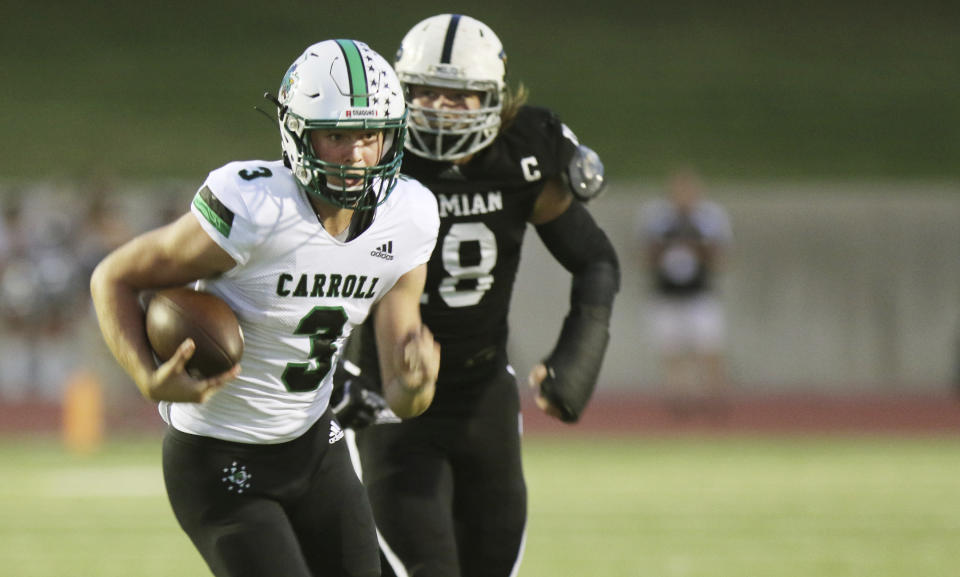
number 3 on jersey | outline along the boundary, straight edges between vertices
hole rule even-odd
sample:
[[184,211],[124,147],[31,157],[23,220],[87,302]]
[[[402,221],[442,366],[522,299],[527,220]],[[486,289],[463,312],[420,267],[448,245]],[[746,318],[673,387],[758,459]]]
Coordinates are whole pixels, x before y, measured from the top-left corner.
[[287,389],[292,392],[307,392],[315,390],[321,383],[331,368],[333,356],[336,352],[335,342],[341,335],[348,318],[347,314],[342,307],[316,307],[301,319],[293,334],[310,338],[310,353],[308,358],[316,361],[316,368],[310,369],[310,363],[299,363],[291,362],[287,364],[281,378]]
[[491,273],[497,261],[497,245],[494,233],[483,223],[456,223],[451,226],[442,243],[442,262],[448,276],[443,279],[439,287],[439,295],[450,308],[472,306],[478,304],[486,292],[492,287],[494,278]]

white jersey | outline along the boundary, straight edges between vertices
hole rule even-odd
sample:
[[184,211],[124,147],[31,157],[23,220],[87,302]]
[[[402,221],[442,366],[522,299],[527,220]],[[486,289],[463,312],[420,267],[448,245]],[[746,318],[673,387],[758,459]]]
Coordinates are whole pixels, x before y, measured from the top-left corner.
[[161,412],[167,422],[179,431],[239,442],[267,444],[288,441],[302,435],[327,409],[332,388],[332,370],[353,327],[364,322],[372,308],[405,273],[428,261],[436,241],[439,224],[437,204],[432,193],[415,180],[399,179],[367,230],[349,242],[341,242],[323,230],[305,194],[281,161],[233,162],[211,173],[193,200],[192,211],[211,238],[234,258],[238,266],[220,276],[200,281],[197,287],[222,297],[238,315],[245,341],[241,374],[204,403],[162,403]]

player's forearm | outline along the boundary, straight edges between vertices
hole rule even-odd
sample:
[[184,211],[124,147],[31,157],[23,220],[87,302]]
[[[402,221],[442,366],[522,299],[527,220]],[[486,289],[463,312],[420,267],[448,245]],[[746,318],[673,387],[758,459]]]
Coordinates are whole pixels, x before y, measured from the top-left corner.
[[582,207],[576,204],[559,218],[537,228],[542,240],[561,264],[573,274],[569,311],[556,345],[544,361],[549,373],[540,386],[541,394],[562,412],[564,421],[576,422],[593,393],[609,339],[609,327],[614,299],[620,284],[620,270],[616,251],[605,234]]
[[440,358],[440,346],[433,339],[432,333],[425,326],[421,325],[408,333],[404,338],[396,341],[391,354],[382,354],[386,352],[381,348],[381,367],[383,367],[384,397],[395,414],[402,419],[415,417],[423,413],[432,402],[439,370]]
[[91,277],[91,295],[100,328],[104,339],[109,349],[120,365],[129,375],[146,398],[151,398],[146,388],[155,365],[152,354],[146,340],[143,317],[143,312],[138,299],[139,295],[138,291],[120,281],[111,274],[111,262],[109,258],[97,267]]
[[428,408],[433,399],[440,361],[440,346],[434,341],[432,333],[421,321],[419,303],[426,276],[426,265],[422,264],[404,275],[378,305],[375,314],[375,330],[383,387],[384,398],[393,412],[402,419],[418,416]]
[[606,306],[585,305],[574,307],[565,319],[556,346],[543,362],[548,372],[547,377],[541,385],[541,394],[560,411],[562,420],[576,423],[592,397],[608,345],[611,308]]

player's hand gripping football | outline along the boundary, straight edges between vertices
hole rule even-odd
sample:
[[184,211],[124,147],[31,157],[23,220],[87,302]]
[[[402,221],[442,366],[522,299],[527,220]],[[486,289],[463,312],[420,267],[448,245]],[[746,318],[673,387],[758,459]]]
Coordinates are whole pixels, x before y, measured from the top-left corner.
[[204,379],[199,379],[192,376],[186,371],[186,364],[195,352],[196,346],[192,339],[186,339],[178,348],[172,357],[167,361],[161,364],[157,368],[150,376],[149,382],[142,389],[146,397],[153,401],[163,401],[201,403],[205,401],[228,382],[235,378],[240,373],[240,364],[236,365],[229,370],[219,375]]

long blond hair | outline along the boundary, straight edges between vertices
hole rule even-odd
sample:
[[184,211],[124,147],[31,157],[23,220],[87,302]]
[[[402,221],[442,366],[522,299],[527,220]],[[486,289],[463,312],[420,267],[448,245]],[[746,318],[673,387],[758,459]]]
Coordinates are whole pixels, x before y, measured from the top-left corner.
[[529,93],[527,89],[521,82],[514,92],[508,85],[505,92],[504,100],[500,115],[501,119],[500,133],[504,132],[512,123],[515,119],[521,107],[528,101]]

